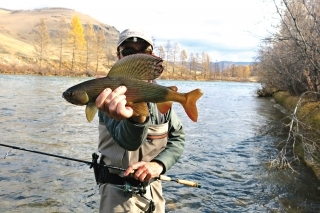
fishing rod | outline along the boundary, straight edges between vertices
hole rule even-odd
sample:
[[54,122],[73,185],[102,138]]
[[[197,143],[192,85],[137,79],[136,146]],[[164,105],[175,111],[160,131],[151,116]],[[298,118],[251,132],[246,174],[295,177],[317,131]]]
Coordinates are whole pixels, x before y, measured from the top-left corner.
[[[28,149],[20,147],[8,145],[6,144],[1,144],[0,142],[0,146],[8,147],[12,149],[15,149],[30,152],[45,155],[54,157],[69,160],[83,163],[88,164],[91,166],[96,165],[98,165],[98,163],[87,161],[79,159],[72,158],[49,153],[37,151],[36,150]],[[115,166],[104,165],[108,168],[119,170],[119,169],[121,170],[123,168],[113,167]],[[9,150],[6,154],[4,158],[5,159],[9,154],[11,150]],[[124,170],[125,172],[125,169]]]
[[[38,151],[32,149],[28,149],[21,147],[14,146],[0,143],[0,146],[11,148],[11,150],[10,150],[5,154],[4,159],[8,156],[12,149],[20,150],[34,153],[39,154],[50,156],[54,157],[68,160],[73,161],[89,164],[91,169],[94,165],[101,165],[95,161],[87,161],[79,159],[72,158],[64,156],[54,154]],[[160,175],[157,179],[164,181],[171,181],[188,186],[197,188],[201,188],[201,184],[196,182],[185,180],[177,179],[173,179],[170,177],[164,175]],[[126,169],[118,167],[107,165],[103,165],[104,166],[108,168],[122,171],[126,171]],[[134,173],[134,171],[131,172]]]

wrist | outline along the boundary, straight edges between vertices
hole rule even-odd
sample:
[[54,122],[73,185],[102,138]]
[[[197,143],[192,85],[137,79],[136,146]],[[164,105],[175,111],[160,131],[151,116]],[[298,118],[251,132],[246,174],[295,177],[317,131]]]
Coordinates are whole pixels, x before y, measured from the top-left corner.
[[142,124],[146,122],[147,118],[146,116],[133,116],[127,120],[131,121],[130,122],[138,124]]
[[159,169],[158,172],[159,170],[159,174],[162,174],[164,170],[164,166],[162,162],[158,161],[152,161],[152,162],[157,164]]

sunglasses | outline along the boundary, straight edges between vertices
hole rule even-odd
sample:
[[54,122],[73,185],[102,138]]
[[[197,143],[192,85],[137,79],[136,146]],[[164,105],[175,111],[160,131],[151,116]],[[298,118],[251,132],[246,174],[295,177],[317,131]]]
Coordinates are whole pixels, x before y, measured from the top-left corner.
[[124,56],[126,56],[139,53],[152,54],[152,50],[149,46],[148,48],[144,48],[139,50],[136,50],[132,48],[125,48],[119,51],[119,53],[120,53]]

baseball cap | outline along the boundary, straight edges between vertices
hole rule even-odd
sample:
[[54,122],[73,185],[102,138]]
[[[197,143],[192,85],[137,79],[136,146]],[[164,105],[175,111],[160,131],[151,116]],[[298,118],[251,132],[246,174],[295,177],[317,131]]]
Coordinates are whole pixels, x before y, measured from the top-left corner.
[[[153,44],[151,36],[150,36],[145,32],[141,30],[142,31],[130,29],[127,29],[120,33],[119,38],[117,45],[117,49],[124,41],[128,40],[132,41],[136,42],[138,38],[142,39],[149,43],[152,47],[153,50]],[[132,37],[132,40],[131,39]]]

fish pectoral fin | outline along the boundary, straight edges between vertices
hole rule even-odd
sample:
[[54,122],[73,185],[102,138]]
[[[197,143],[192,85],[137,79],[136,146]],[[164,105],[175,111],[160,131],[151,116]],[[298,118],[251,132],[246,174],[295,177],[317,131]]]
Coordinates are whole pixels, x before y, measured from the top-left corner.
[[158,110],[163,114],[167,113],[168,111],[171,107],[173,102],[169,101],[165,102],[163,102],[157,103]]
[[92,121],[94,117],[98,110],[98,109],[95,104],[94,101],[93,103],[89,103],[86,107],[85,112],[87,120],[90,122]]
[[144,102],[134,103],[127,102],[126,106],[128,106],[132,108],[133,110],[133,116],[147,116],[149,115],[149,111],[148,108],[147,103]]

